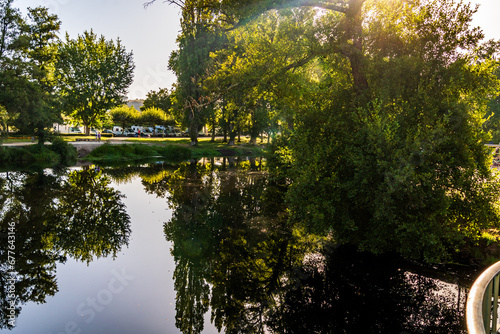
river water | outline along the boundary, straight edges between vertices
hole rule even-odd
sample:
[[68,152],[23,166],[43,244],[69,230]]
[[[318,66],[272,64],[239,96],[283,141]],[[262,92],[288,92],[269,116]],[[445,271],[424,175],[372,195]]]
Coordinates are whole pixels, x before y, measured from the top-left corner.
[[426,267],[404,261],[393,255],[376,256],[358,253],[348,247],[338,247],[327,237],[310,236],[301,226],[290,226],[287,222],[283,200],[283,187],[271,180],[263,159],[217,158],[173,164],[158,162],[135,166],[105,167],[89,166],[59,170],[17,171],[0,173],[1,279],[2,288],[1,331],[8,333],[122,333],[339,333],[464,333],[464,305],[468,288],[478,273],[474,268]]

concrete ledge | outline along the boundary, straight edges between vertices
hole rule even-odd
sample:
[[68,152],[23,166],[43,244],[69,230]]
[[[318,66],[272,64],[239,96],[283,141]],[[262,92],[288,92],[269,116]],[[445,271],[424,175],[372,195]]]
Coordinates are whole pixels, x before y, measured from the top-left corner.
[[470,334],[487,334],[484,327],[483,310],[483,299],[488,285],[492,280],[500,271],[500,262],[497,262],[485,270],[476,280],[470,290],[467,301],[466,308],[466,320],[468,332]]

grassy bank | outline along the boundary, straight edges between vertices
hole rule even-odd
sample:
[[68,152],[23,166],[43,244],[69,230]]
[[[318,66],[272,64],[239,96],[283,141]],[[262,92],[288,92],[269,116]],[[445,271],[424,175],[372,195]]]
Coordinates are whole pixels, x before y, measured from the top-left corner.
[[124,160],[138,160],[152,157],[156,157],[169,160],[183,160],[188,159],[192,156],[190,150],[184,147],[175,145],[165,145],[167,146],[160,145],[134,144],[124,144],[114,145],[107,143],[93,150],[85,159],[86,160],[97,162],[99,161],[106,162],[114,162]]
[[229,156],[259,156],[264,154],[264,148],[259,146],[244,144],[229,147],[227,144],[220,142],[200,141],[199,145],[194,147],[189,146],[189,140],[185,139],[162,141],[147,139],[137,139],[136,143],[118,144],[115,145],[107,143],[93,150],[85,159],[86,160],[97,162],[113,162],[127,160],[136,160],[145,159],[153,157],[169,160],[179,161],[193,158],[206,157]]
[[52,167],[58,165],[70,165],[76,162],[77,153],[75,148],[61,139],[55,139],[51,145],[32,145],[17,147],[0,146],[0,168],[6,170],[13,168],[28,167],[36,165],[38,167]]

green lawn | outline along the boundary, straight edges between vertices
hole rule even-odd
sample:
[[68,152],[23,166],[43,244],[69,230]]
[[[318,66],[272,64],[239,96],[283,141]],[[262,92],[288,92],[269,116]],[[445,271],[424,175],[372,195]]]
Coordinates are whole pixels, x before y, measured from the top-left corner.
[[[258,145],[249,145],[249,137],[243,136],[241,138],[241,142],[233,146],[229,146],[220,139],[216,139],[213,143],[210,137],[198,137],[199,144],[195,147],[190,147],[190,139],[186,137],[145,138],[125,137],[102,137],[100,141],[119,141],[125,143],[144,143],[162,145],[179,145],[189,147],[194,157],[209,156],[217,156],[222,155],[220,150],[232,150],[237,155],[245,155],[251,152],[253,155],[262,154],[265,146],[266,139],[262,145],[259,137],[257,141]],[[95,136],[87,136],[83,135],[75,136],[62,136],[64,141],[95,140]],[[9,143],[22,142],[31,143],[31,139],[6,139],[3,143]]]
[[30,143],[32,142],[31,139],[21,138],[20,139],[16,138],[9,138],[1,140],[3,141],[1,142],[5,143],[18,143],[23,142]]

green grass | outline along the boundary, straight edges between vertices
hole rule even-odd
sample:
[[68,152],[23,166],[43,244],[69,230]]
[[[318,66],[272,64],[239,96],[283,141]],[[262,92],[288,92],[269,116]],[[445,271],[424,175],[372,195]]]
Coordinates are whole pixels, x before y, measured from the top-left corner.
[[2,143],[30,143],[32,142],[31,139],[22,138],[24,139],[18,138],[7,138],[2,140]]
[[183,138],[170,138],[166,140],[162,140],[146,138],[130,138],[134,140],[130,143],[116,144],[106,143],[92,151],[85,159],[92,161],[99,161],[107,163],[128,160],[137,160],[157,157],[169,160],[184,160],[192,158],[207,157],[212,157],[226,155],[242,156],[245,155],[259,156],[264,154],[264,147],[255,145],[243,144],[229,146],[221,141],[211,142],[209,139],[200,141],[198,145],[193,147],[189,145],[189,139]]
[[191,158],[191,153],[189,149],[185,147],[174,145],[160,146],[162,145],[130,144],[116,144],[116,145],[105,143],[104,145],[100,146],[91,152],[85,159],[92,161],[102,161],[106,162],[124,160],[138,160],[151,157],[159,157],[171,160],[183,160]]

